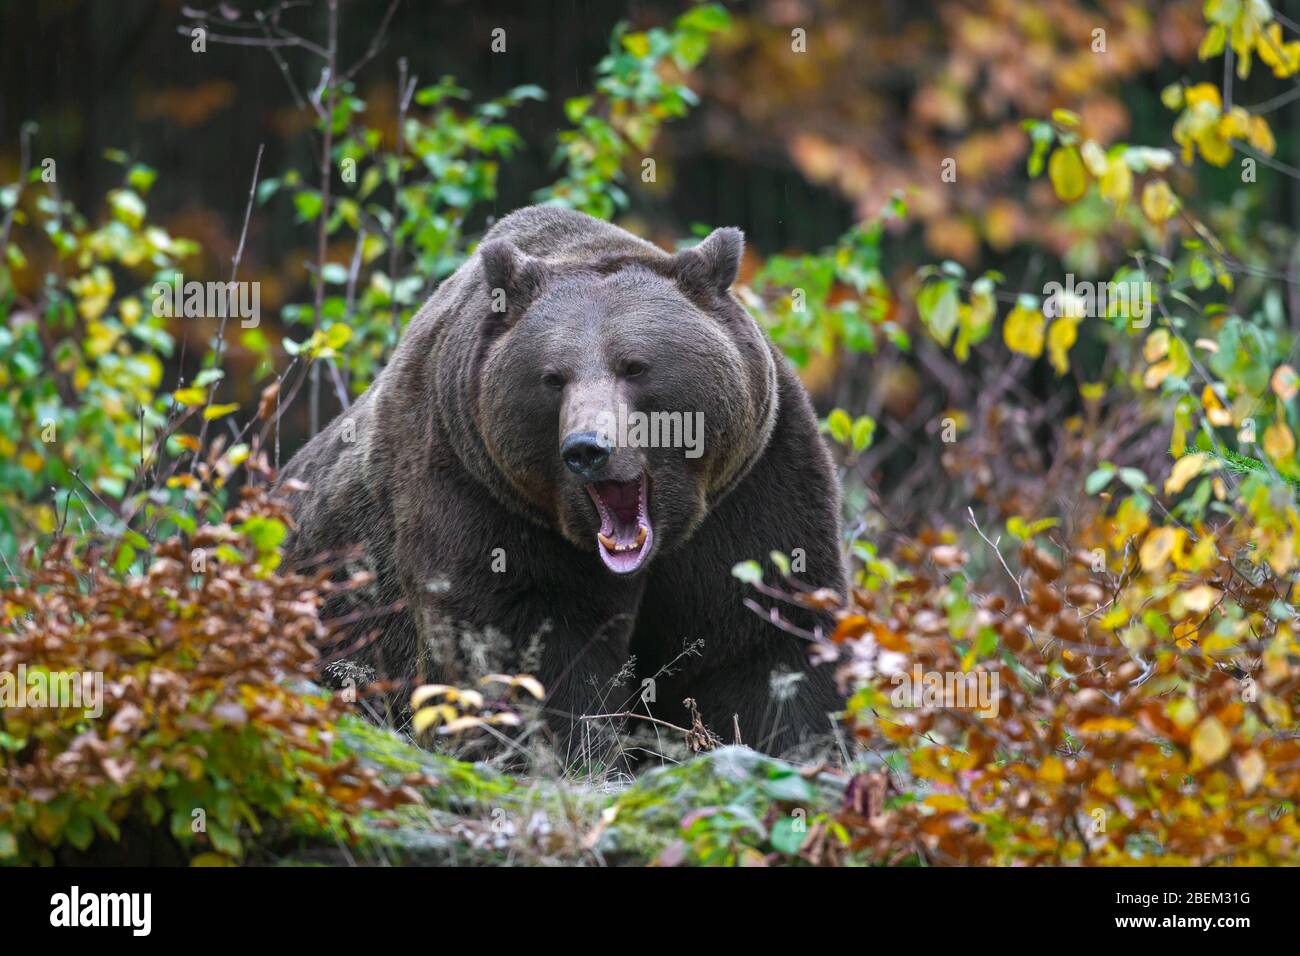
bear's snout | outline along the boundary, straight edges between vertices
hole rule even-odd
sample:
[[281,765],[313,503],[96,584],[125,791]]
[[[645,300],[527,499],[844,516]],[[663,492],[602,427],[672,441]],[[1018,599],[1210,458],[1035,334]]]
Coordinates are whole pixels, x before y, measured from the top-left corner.
[[598,432],[592,431],[570,433],[561,444],[561,456],[568,468],[573,472],[588,481],[593,481],[599,478],[610,460],[611,450]]

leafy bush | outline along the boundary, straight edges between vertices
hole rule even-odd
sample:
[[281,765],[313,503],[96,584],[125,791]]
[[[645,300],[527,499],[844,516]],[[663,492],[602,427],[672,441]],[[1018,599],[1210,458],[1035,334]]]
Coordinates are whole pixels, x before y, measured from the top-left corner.
[[[967,568],[979,564],[947,535],[929,537],[910,548],[892,586],[879,593],[856,589],[831,638],[850,649],[844,675],[857,687],[848,708],[858,736],[886,765],[861,787],[881,795],[872,812],[858,806],[840,817],[856,849],[868,849],[876,860],[974,864],[1047,863],[1276,864],[1294,862],[1300,852],[1300,829],[1294,812],[1300,795],[1300,744],[1292,730],[1300,683],[1295,632],[1269,567],[1250,560],[1250,526],[1124,528],[1101,516],[1077,535],[1075,548],[1027,540],[1005,560],[1015,586],[998,592],[976,590]],[[959,677],[993,682],[993,715],[940,691],[925,699],[923,680]],[[1098,575],[1094,547],[1111,556]]]
[[200,527],[187,545],[174,536],[151,553],[146,575],[124,579],[105,569],[93,547],[81,548],[65,537],[43,555],[28,584],[0,592],[0,673],[35,675],[84,674],[102,678],[102,713],[89,720],[83,707],[6,707],[0,717],[0,859],[48,863],[88,849],[98,837],[116,841],[136,828],[166,827],[182,852],[204,863],[243,859],[251,836],[274,842],[265,830],[350,840],[359,817],[421,799],[412,785],[388,785],[353,758],[334,753],[334,723],[348,706],[326,694],[301,692],[301,683],[313,679],[319,658],[312,642],[323,634],[316,610],[332,585],[270,570],[268,564],[284,531],[282,507],[250,489],[225,523]]

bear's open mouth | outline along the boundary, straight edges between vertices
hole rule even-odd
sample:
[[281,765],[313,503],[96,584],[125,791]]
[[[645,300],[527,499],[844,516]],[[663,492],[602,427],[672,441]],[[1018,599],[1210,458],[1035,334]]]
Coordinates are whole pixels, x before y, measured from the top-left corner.
[[615,573],[626,574],[638,569],[649,554],[654,540],[654,534],[648,511],[649,478],[643,473],[638,481],[604,481],[588,484],[586,488],[596,506],[600,520],[600,528],[597,534],[599,553],[606,566]]

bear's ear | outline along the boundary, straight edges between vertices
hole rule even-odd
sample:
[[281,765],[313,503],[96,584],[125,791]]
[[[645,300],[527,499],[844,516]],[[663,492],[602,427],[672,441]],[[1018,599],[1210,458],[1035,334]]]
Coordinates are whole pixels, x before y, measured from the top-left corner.
[[492,315],[509,323],[519,318],[536,297],[545,280],[546,270],[543,262],[522,252],[507,240],[492,240],[479,246],[477,251],[487,285]]
[[676,254],[673,258],[673,273],[679,284],[689,292],[725,295],[736,280],[744,247],[744,239],[742,231],[733,227],[717,228],[699,244]]

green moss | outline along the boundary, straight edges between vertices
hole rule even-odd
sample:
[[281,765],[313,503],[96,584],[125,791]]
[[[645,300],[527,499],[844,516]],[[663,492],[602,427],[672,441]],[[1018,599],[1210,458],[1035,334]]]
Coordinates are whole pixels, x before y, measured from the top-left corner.
[[839,806],[843,798],[843,780],[826,775],[806,781],[794,766],[741,747],[728,747],[678,764],[646,771],[627,787],[612,789],[569,777],[516,778],[480,765],[425,751],[395,731],[350,716],[339,723],[337,747],[395,779],[420,771],[439,783],[426,791],[427,805],[406,807],[354,821],[360,842],[347,850],[307,843],[291,855],[294,863],[445,865],[646,865],[672,849],[686,863],[728,864],[755,853],[793,862],[803,829],[792,827],[796,818],[808,827]]

